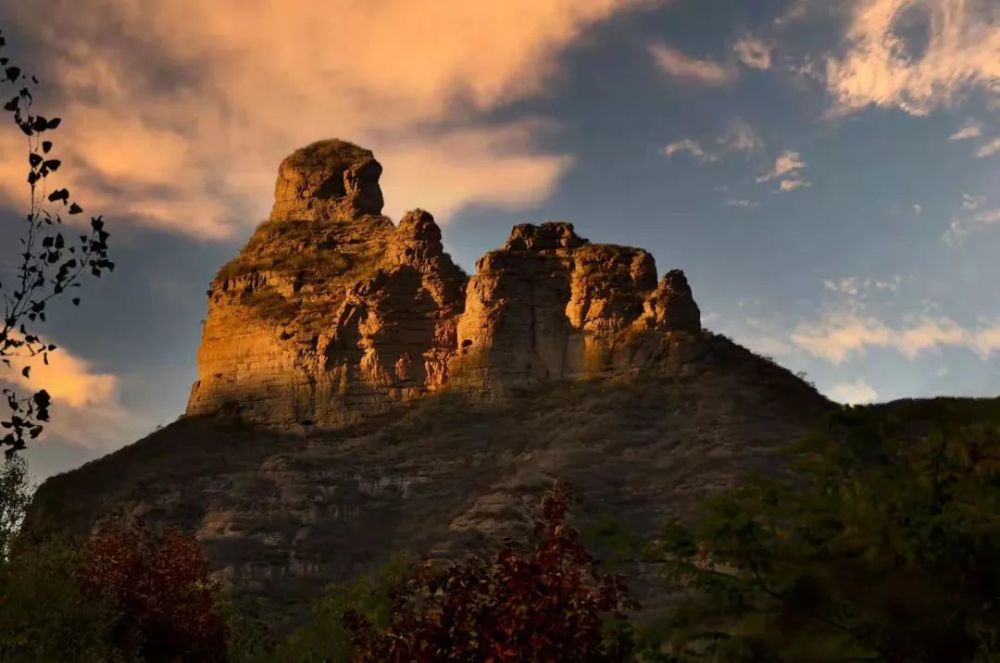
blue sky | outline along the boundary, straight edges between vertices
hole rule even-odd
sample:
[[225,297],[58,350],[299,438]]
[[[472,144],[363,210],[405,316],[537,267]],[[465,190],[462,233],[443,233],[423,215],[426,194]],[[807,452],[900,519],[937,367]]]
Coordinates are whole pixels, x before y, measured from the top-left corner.
[[[63,385],[52,430],[30,455],[37,475],[63,470],[130,441],[181,414],[192,381],[206,285],[268,211],[279,158],[313,139],[336,136],[370,147],[383,164],[387,214],[424,206],[443,224],[446,247],[469,272],[480,254],[503,243],[512,223],[568,219],[589,239],[647,247],[662,271],[679,266],[687,272],[707,326],[806,375],[828,396],[851,403],[940,394],[995,395],[1000,392],[1000,146],[1000,7],[988,0],[530,1],[505,3],[337,2],[154,2],[41,0],[41,15],[5,0],[0,7],[14,52],[46,83],[42,100],[63,115],[64,172],[78,197],[110,220],[118,271],[87,288],[82,309],[58,311],[44,332],[65,351],[48,378]],[[15,176],[1,192],[8,222],[0,239],[8,253],[22,192]],[[3,138],[5,160],[18,149],[13,126]]]

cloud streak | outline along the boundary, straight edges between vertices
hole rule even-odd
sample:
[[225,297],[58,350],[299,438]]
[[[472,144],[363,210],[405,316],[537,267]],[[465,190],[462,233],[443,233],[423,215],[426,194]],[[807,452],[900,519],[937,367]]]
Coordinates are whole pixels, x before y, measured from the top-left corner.
[[689,55],[673,47],[663,43],[654,43],[647,48],[657,67],[667,76],[690,83],[708,86],[724,86],[735,82],[738,77],[738,72],[733,68],[708,59],[700,59]]
[[948,318],[918,317],[898,326],[891,326],[875,317],[851,312],[828,312],[819,321],[799,324],[791,335],[792,342],[807,353],[838,365],[854,356],[862,356],[868,348],[875,347],[894,349],[910,361],[927,352],[944,347],[966,348],[985,359],[1000,351],[1000,319],[971,329],[962,326]]

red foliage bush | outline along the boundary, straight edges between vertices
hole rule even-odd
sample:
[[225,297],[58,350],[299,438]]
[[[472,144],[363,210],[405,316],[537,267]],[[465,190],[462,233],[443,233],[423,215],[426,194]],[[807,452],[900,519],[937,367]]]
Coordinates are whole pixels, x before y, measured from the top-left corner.
[[626,659],[632,646],[625,611],[639,607],[631,599],[621,577],[601,573],[574,529],[566,523],[570,492],[564,484],[557,484],[543,500],[541,519],[536,523],[537,545],[533,551],[521,552],[508,545],[490,562],[475,557],[440,574],[426,562],[418,566],[414,575],[393,593],[389,626],[381,633],[357,611],[345,614],[345,625],[352,634],[356,662],[504,661],[613,661]]
[[215,609],[220,587],[209,578],[207,566],[198,542],[172,529],[156,537],[142,528],[125,532],[101,532],[87,544],[79,571],[79,582],[84,593],[101,598],[117,610],[113,639],[123,651],[134,652],[146,661],[223,661],[226,657],[226,630],[224,621]]

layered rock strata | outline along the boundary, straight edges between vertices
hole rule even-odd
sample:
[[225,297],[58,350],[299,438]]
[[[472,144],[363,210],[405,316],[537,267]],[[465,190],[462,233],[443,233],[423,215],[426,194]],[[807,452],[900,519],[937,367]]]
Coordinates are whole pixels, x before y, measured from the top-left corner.
[[187,413],[193,415],[229,410],[252,422],[289,427],[332,425],[449,387],[491,397],[538,381],[575,378],[633,370],[664,360],[680,336],[700,333],[700,315],[682,272],[672,270],[658,284],[653,257],[643,249],[590,243],[565,222],[515,226],[504,248],[488,253],[477,262],[477,272],[470,280],[443,250],[440,230],[429,213],[414,209],[396,225],[381,213],[383,199],[378,181],[382,169],[370,151],[332,139],[301,148],[280,164],[271,219],[260,226],[237,257],[221,269],[209,291],[209,308],[198,355],[199,378],[192,388]]

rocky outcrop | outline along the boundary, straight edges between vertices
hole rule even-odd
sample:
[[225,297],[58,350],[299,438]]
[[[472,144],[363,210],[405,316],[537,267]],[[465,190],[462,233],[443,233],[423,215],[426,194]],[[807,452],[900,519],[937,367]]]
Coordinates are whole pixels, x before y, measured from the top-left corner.
[[252,422],[287,427],[330,425],[383,406],[417,397],[445,384],[447,359],[454,345],[456,317],[463,307],[466,276],[442,249],[440,231],[428,213],[418,210],[407,215],[397,227],[381,214],[382,196],[378,183],[381,167],[369,151],[341,141],[326,141],[305,147],[283,161],[277,178],[275,202],[270,219],[259,227],[239,255],[220,270],[209,291],[209,306],[198,356],[199,378],[192,388],[186,413],[193,415],[229,410]]
[[[665,358],[664,345],[675,331],[696,334],[701,331],[700,319],[690,291],[672,286],[678,272],[673,272],[657,287],[654,258],[643,249],[591,243],[579,237],[569,223],[545,223],[540,226],[524,225],[515,227],[504,249],[488,253],[477,262],[477,273],[468,284],[465,312],[458,324],[459,351],[451,367],[458,383],[494,393],[530,381],[575,378],[610,374],[640,368]],[[687,315],[645,315],[644,310],[657,311],[666,306]]]
[[683,274],[674,270],[658,285],[653,257],[642,249],[590,243],[565,222],[515,226],[504,248],[488,253],[477,264],[477,273],[469,280],[443,250],[440,231],[429,212],[411,211],[396,226],[381,214],[380,166],[370,151],[333,139],[305,147],[281,162],[272,213],[236,258],[220,270],[209,291],[209,309],[199,353],[199,378],[192,388],[187,413],[193,415],[229,410],[250,421],[280,427],[327,426],[421,397],[448,386],[482,396],[500,396],[536,382],[622,373],[665,361],[680,337],[701,332],[699,313]]

